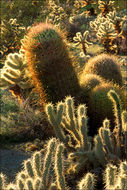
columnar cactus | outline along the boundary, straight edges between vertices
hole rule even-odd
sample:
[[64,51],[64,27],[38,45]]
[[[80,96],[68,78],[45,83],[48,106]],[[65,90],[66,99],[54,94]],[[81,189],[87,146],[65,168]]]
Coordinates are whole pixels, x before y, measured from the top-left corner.
[[28,33],[27,38],[24,39],[23,43],[23,47],[25,51],[25,54],[28,65],[31,73],[32,73],[32,77],[40,94],[42,103],[43,104],[45,105],[45,102],[49,102],[50,101],[54,103],[59,101],[63,99],[65,96],[70,94],[73,96],[78,93],[78,92],[80,88],[79,86],[77,77],[73,67],[73,62],[70,55],[69,54],[63,34],[56,29],[50,24],[41,23],[37,25],[32,27]]

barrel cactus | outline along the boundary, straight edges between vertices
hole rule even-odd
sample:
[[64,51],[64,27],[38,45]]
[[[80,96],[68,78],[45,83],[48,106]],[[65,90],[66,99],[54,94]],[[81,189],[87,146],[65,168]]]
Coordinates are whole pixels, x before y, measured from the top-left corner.
[[38,91],[40,95],[42,104],[45,105],[45,102],[49,102],[50,101],[54,103],[59,101],[61,100],[66,96],[70,94],[73,96],[78,93],[80,87],[79,86],[77,77],[75,71],[73,67],[73,61],[68,51],[64,36],[61,32],[56,29],[53,25],[44,23],[41,23],[37,25],[32,27],[28,33],[26,38],[24,38],[23,43],[23,47],[25,51],[26,61],[27,59],[29,69],[32,74],[33,81],[34,81]]
[[111,81],[121,86],[123,85],[122,76],[120,69],[119,63],[118,62],[118,58],[116,56],[107,54],[101,54],[99,55],[98,55],[92,58],[87,62],[83,71],[81,75],[85,76],[87,74],[95,74],[100,76],[106,80]]

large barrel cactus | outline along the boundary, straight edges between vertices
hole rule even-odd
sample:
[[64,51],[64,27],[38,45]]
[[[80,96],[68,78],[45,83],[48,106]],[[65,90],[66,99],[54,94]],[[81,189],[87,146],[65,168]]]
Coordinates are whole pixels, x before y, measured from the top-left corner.
[[23,44],[23,48],[25,49],[25,53],[26,59],[28,63],[29,69],[32,74],[32,78],[38,90],[41,97],[42,104],[45,105],[46,102],[50,101],[54,103],[62,100],[65,96],[70,95],[75,96],[78,92],[80,87],[79,86],[77,77],[74,69],[72,65],[73,61],[68,51],[64,36],[61,32],[56,29],[53,25],[44,23],[41,23],[37,25],[32,27],[31,27],[25,39],[24,37]]

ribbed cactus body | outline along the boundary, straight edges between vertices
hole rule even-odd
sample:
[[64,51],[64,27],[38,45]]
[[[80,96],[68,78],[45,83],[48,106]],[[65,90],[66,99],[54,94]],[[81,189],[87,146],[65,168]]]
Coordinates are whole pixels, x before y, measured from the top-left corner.
[[65,40],[62,34],[58,31],[50,24],[41,23],[37,25],[32,27],[23,43],[23,46],[25,50],[25,54],[32,77],[41,96],[42,102],[42,103],[50,101],[55,102],[62,100],[65,96],[70,94],[73,96],[77,93],[79,89],[78,80],[72,64],[72,60],[67,48]]
[[81,75],[81,78],[83,74],[84,78],[86,74],[94,74],[98,75],[107,81],[111,81],[121,86],[123,85],[122,79],[122,75],[120,69],[120,65],[119,65],[117,57],[112,55],[106,54],[102,54],[98,55],[92,58],[87,62],[83,71]]

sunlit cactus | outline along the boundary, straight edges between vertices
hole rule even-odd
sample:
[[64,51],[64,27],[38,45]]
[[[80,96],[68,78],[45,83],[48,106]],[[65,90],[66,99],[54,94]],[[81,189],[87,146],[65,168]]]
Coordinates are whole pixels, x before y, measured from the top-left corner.
[[96,180],[95,179],[95,175],[91,173],[87,173],[78,184],[78,189],[81,190],[94,190],[95,188],[95,184]]
[[56,181],[58,189],[62,190],[66,190],[67,189],[65,180],[65,176],[64,176],[65,174],[63,162],[64,160],[63,161],[63,157],[62,153],[63,155],[64,146],[63,144],[59,144],[57,147],[55,157],[55,167],[54,165],[55,169],[56,177]]
[[105,172],[105,177],[104,178],[106,186],[106,189],[111,189],[115,187],[116,182],[117,178],[116,179],[117,171],[117,167],[111,164],[109,164],[106,169]]
[[22,78],[24,73],[24,69],[26,66],[23,61],[23,59],[22,55],[21,55],[17,53],[13,53],[15,54],[10,53],[8,56],[6,62],[5,60],[5,64],[1,71],[1,79],[0,77],[1,82],[0,87],[9,87],[7,86],[17,84],[21,81],[21,77]]
[[126,190],[127,186],[127,162],[125,161],[126,162],[122,161],[124,162],[120,162],[120,164],[119,168],[114,165],[110,164],[108,164],[104,174],[105,189],[107,190],[110,189],[118,190],[118,189],[122,190]]
[[81,46],[82,49],[85,55],[87,52],[86,48],[88,48],[88,46],[94,44],[92,43],[87,41],[87,37],[89,33],[89,31],[85,31],[82,36],[81,32],[77,32],[75,37],[73,39],[75,43],[76,46],[82,45]]
[[90,26],[93,30],[97,32],[99,28],[101,23],[103,23],[108,19],[106,18],[101,14],[98,14],[97,18],[95,19],[93,19],[95,20],[90,22]]
[[108,11],[112,11],[113,10],[113,6],[115,3],[115,1],[107,0],[100,0],[98,1],[99,7],[100,11],[101,9],[102,15],[106,17],[106,14],[110,12]]
[[106,52],[109,53],[113,51],[116,51],[114,50],[118,47],[111,42],[115,39],[114,38],[118,37],[117,36],[117,32],[116,34],[113,24],[111,23],[107,20],[105,22],[100,24],[97,34],[97,36],[101,41],[103,45]]
[[124,85],[123,84],[122,78],[122,74],[120,68],[118,57],[116,56],[104,53],[99,55],[92,57],[94,58],[89,59],[87,63],[86,63],[84,68],[80,76],[82,78],[88,74],[93,74],[98,75],[107,81],[111,81],[119,85],[120,86]]
[[122,127],[121,112],[121,103],[118,95],[114,90],[110,90],[108,93],[109,98],[112,100],[114,107],[114,114],[116,118],[116,126],[119,130],[119,134],[121,135],[122,131]]
[[108,18],[110,22],[114,24],[113,25],[115,29],[116,33],[120,34],[120,33],[122,29],[122,25],[121,27],[122,23],[122,18],[118,16],[116,11],[112,11],[114,12],[109,12],[106,16],[107,20]]
[[67,45],[63,36],[62,32],[58,31],[53,25],[44,23],[41,23],[37,25],[32,27],[28,33],[27,37],[28,38],[24,39],[23,46],[25,53],[26,59],[29,67],[30,73],[31,71],[33,81],[34,81],[41,98],[41,102],[44,108],[45,104],[45,103],[50,102],[49,101],[54,103],[62,100],[65,96],[70,94],[73,95],[78,93],[79,89],[78,80],[75,71],[73,67],[73,61],[67,48]]
[[68,16],[63,8],[64,7],[62,7],[59,5],[53,0],[49,0],[48,5],[48,11],[49,13],[46,19],[46,21],[52,24],[59,26],[60,28],[64,28],[63,23],[67,20]]
[[13,53],[18,50],[20,49],[20,39],[22,38],[26,31],[25,27],[23,25],[19,25],[16,18],[11,18],[8,20],[3,20],[2,18],[0,26],[1,33],[0,40],[1,41],[0,46],[0,51],[1,57],[5,57],[3,56],[10,54],[8,53]]

